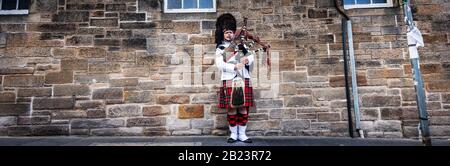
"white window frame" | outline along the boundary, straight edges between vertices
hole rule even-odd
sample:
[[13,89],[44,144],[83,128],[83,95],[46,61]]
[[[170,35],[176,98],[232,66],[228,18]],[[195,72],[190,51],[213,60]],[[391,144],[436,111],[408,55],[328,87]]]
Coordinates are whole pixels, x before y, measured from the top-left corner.
[[1,10],[2,4],[2,0],[0,0],[0,15],[27,15],[29,14],[29,10],[27,9],[20,9],[20,10],[18,9],[19,5],[19,0],[16,0],[16,9],[14,10]]
[[[216,0],[213,0],[213,8],[201,9],[200,8],[194,9],[168,9],[168,0],[164,0],[164,13],[205,13],[216,12]],[[199,6],[200,0],[197,0],[197,6]],[[183,6],[183,0],[181,0],[182,4],[182,8]]]
[[344,3],[344,9],[348,9],[363,8],[380,8],[387,7],[391,7],[395,6],[393,4],[393,0],[387,0],[387,3],[379,4],[374,4],[373,5],[372,0],[371,0],[371,4],[361,4],[349,5],[345,5]]

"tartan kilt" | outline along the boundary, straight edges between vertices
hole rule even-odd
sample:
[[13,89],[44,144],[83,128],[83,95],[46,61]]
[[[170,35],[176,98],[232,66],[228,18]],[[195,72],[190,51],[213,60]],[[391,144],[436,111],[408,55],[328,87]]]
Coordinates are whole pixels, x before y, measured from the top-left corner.
[[[220,108],[227,109],[231,109],[231,107],[230,103],[232,90],[231,83],[233,81],[229,80],[223,80],[222,83],[222,87],[220,87],[219,94],[219,102],[218,107]],[[244,107],[251,107],[254,105],[253,96],[253,90],[250,79],[249,78],[245,78],[245,86],[244,90],[245,94],[245,100]]]

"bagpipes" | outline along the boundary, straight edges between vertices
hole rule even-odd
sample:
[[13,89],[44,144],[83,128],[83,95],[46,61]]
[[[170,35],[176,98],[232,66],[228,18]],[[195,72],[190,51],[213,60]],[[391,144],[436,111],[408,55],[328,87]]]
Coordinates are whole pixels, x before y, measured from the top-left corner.
[[235,36],[237,36],[225,50],[227,52],[233,52],[235,53],[241,51],[243,55],[243,56],[237,57],[236,57],[239,63],[240,58],[241,58],[246,55],[247,55],[249,49],[254,49],[255,44],[255,43],[259,44],[262,48],[255,49],[255,53],[260,53],[258,52],[262,51],[266,54],[262,54],[263,57],[260,57],[263,61],[262,65],[266,65],[270,68],[271,64],[270,59],[270,51],[269,51],[271,46],[268,44],[263,43],[258,36],[255,36],[251,34],[247,31],[247,18],[244,18],[244,20],[242,28],[237,30],[235,34]]
[[[226,63],[230,59],[235,56],[238,64],[242,57],[248,56],[251,52],[250,49],[254,49],[255,43],[259,44],[263,48],[259,48],[254,50],[255,54],[261,51],[265,52],[259,55],[264,56],[258,58],[262,58],[262,65],[267,65],[268,69],[268,74],[270,77],[270,55],[269,53],[270,45],[261,42],[260,38],[251,34],[247,30],[247,18],[244,18],[244,22],[242,28],[236,31],[235,39],[231,41],[231,43],[226,49],[225,47],[225,52],[229,52],[226,54],[224,54],[224,60]],[[238,77],[235,77],[232,81],[231,103],[230,104],[232,108],[237,108],[245,106],[245,79],[239,71],[236,71]],[[246,69],[251,72],[250,66],[246,65]]]

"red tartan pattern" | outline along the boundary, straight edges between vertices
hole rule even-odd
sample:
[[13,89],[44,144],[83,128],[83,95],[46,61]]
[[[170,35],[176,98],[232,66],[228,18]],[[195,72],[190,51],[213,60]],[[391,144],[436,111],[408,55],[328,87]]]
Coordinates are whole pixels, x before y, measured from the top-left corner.
[[236,126],[237,124],[237,119],[238,121],[237,117],[238,119],[237,115],[227,115],[227,119],[229,123],[230,126]]
[[[219,102],[218,107],[221,108],[227,109],[231,109],[230,103],[231,97],[232,88],[231,87],[231,82],[230,80],[226,81],[227,80],[223,80],[223,85],[224,86],[220,87],[219,98]],[[252,88],[250,79],[246,78],[245,79],[245,89],[244,87],[245,95],[245,102],[244,106],[247,107],[251,107],[254,105],[253,96],[253,88]]]
[[[236,123],[237,125],[244,126],[247,124],[249,118],[248,113],[246,114],[242,114],[238,113],[237,115],[238,115]],[[248,111],[248,106],[247,109]]]

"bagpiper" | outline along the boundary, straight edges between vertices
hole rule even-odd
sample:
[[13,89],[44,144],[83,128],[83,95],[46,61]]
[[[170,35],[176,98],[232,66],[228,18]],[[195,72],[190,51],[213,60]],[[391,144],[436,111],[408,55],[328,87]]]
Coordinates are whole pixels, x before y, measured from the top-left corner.
[[[227,113],[227,118],[229,125],[230,135],[226,142],[233,143],[239,140],[246,143],[251,143],[252,141],[246,134],[249,110],[250,107],[254,106],[253,95],[253,90],[251,82],[251,67],[254,61],[254,55],[247,51],[245,45],[237,44],[234,40],[240,36],[236,33],[237,29],[236,20],[234,16],[228,13],[225,13],[218,17],[216,24],[215,41],[216,45],[215,62],[216,67],[221,71],[221,77],[222,85],[219,91],[219,102],[218,107],[221,109],[225,109]],[[233,84],[240,83],[235,80],[241,80],[243,86],[240,88],[233,88]],[[238,106],[233,106],[233,102],[242,103]],[[240,89],[241,93],[237,93]]]

